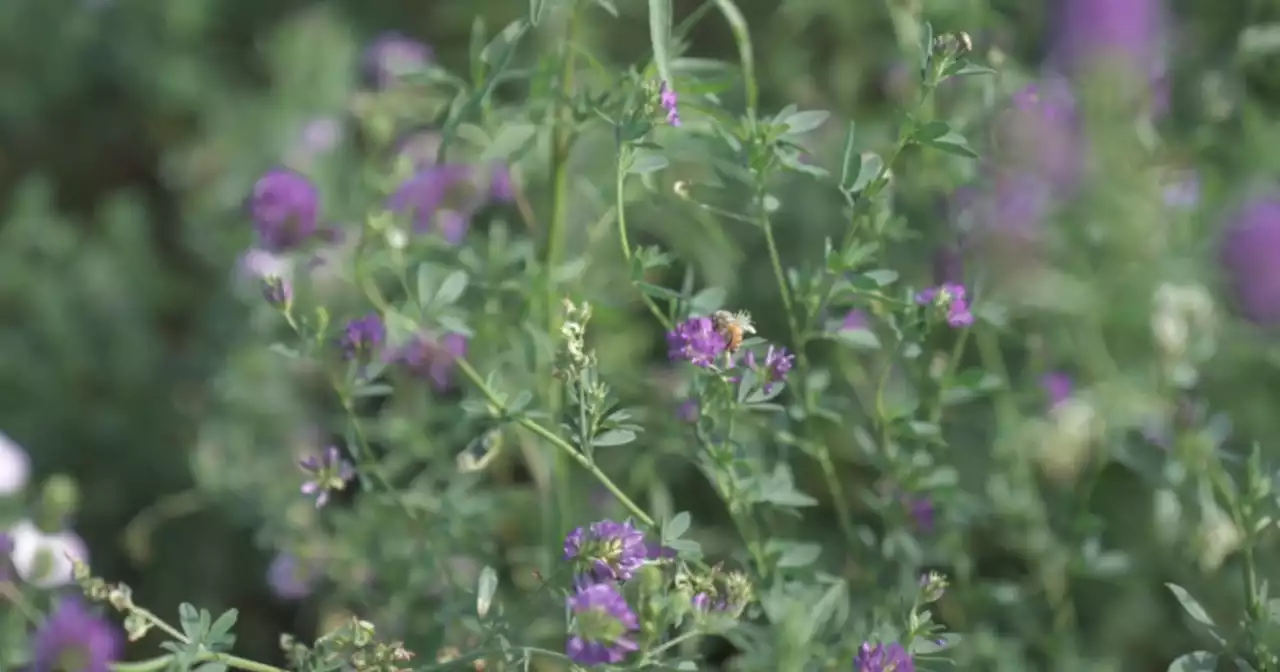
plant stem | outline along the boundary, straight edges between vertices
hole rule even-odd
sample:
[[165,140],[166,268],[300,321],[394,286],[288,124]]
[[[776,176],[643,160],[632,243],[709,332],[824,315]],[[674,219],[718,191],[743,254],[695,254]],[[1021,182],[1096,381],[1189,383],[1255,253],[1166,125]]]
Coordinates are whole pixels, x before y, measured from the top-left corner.
[[[619,146],[618,151],[618,160],[616,168],[615,199],[615,208],[621,249],[626,263],[629,281],[634,285],[634,278],[631,278],[633,256],[629,241],[625,212],[625,189],[626,175],[623,164],[624,154],[627,150],[625,146]],[[670,331],[673,327],[669,319],[659,308],[651,296],[641,291],[640,295],[646,306],[666,331]]]
[[[537,422],[527,417],[520,417],[516,423],[548,442],[564,455],[566,460],[576,462],[593,475],[600,484],[604,487],[640,522],[649,527],[657,527],[654,519],[635,503],[601,470],[565,440]],[[505,411],[502,401],[497,395],[483,380],[472,366],[464,359],[460,358],[455,361],[459,369],[467,379],[471,381],[491,405],[498,409],[500,413]]]
[[[559,93],[553,108],[553,132],[550,161],[550,170],[552,178],[552,200],[544,263],[545,283],[544,297],[548,336],[554,340],[560,328],[561,316],[557,299],[556,272],[563,262],[568,214],[569,184],[568,161],[573,139],[573,131],[566,102],[573,90],[576,65],[576,52],[572,47],[579,28],[580,14],[576,0],[571,0],[568,7],[569,14],[560,49],[561,67],[559,77]],[[567,525],[574,506],[574,495],[568,458],[558,452],[553,461],[553,488],[554,505],[550,514],[544,516],[544,532],[550,540],[555,540]],[[560,382],[548,374],[547,406],[553,418],[558,418],[562,402]]]
[[[198,654],[198,660],[207,661],[215,661],[230,667],[248,672],[288,672],[281,668],[232,655],[205,651]],[[128,610],[133,614],[146,620],[153,626],[162,631],[173,639],[183,644],[190,644],[190,640],[181,632],[148,610],[133,605]],[[112,668],[124,670],[141,670],[160,669],[148,666],[140,668],[125,665],[123,668]],[[144,661],[144,663],[152,663],[159,658],[152,661]]]

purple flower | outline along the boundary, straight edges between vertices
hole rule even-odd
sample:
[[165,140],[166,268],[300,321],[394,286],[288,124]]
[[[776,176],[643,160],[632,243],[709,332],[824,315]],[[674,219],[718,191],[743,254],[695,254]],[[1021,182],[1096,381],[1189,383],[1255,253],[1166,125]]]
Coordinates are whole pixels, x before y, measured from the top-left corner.
[[954,283],[944,283],[936,287],[928,288],[919,292],[915,297],[918,304],[925,306],[933,306],[945,309],[947,325],[955,328],[966,327],[973,324],[974,319],[969,310],[969,305],[966,299],[966,290],[964,286]]
[[1280,248],[1280,197],[1272,196],[1253,200],[1247,203],[1228,221],[1222,242],[1219,257],[1228,284],[1234,291],[1238,305],[1246,318],[1264,326],[1280,325],[1280,269],[1275,263],[1277,252]]
[[694,423],[698,420],[700,413],[700,406],[697,399],[691,398],[685,400],[678,405],[676,412],[676,416],[681,422],[690,423]]
[[727,341],[715,328],[712,320],[707,317],[693,317],[680,324],[672,331],[667,334],[669,357],[672,361],[684,360],[700,367],[709,367],[727,348]]
[[1044,181],[1057,194],[1072,193],[1079,182],[1084,168],[1083,138],[1074,97],[1067,82],[1060,79],[1050,79],[1039,83],[1032,83],[1013,95],[1009,107],[1000,114],[994,130],[993,167],[999,173]]
[[321,117],[308,122],[301,128],[297,140],[287,153],[290,165],[301,168],[309,167],[318,158],[332,151],[337,147],[342,135],[342,121],[332,117]]
[[927,496],[904,494],[901,498],[902,503],[920,531],[925,532],[931,532],[934,528],[936,513],[935,506]]
[[75,670],[79,672],[108,672],[112,663],[119,661],[123,646],[120,634],[110,622],[90,612],[80,600],[73,598],[64,598],[45,622],[34,634],[31,642],[32,656],[31,668],[33,672],[53,672],[57,670]]
[[567,598],[566,602],[574,617],[573,626],[566,645],[566,653],[571,660],[583,666],[592,666],[621,663],[630,652],[635,652],[639,648],[629,634],[639,629],[638,619],[614,584],[608,583],[599,583],[579,587],[575,594]]
[[382,319],[375,311],[361,317],[350,320],[345,327],[340,342],[344,355],[348,360],[362,358],[369,355],[385,341],[386,333],[385,325]]
[[1161,44],[1165,16],[1161,0],[1127,0],[1121,3],[1110,0],[1057,0],[1054,20],[1055,33],[1054,60],[1062,71],[1076,73],[1087,67],[1102,65],[1114,68],[1117,64],[1135,70],[1143,74],[1148,65],[1162,62]]
[[273,168],[258,179],[254,186],[249,202],[249,209],[262,247],[271,252],[280,252],[296,247],[316,232],[319,206],[319,192],[311,181],[299,173],[282,168]]
[[10,581],[10,557],[15,547],[13,537],[6,532],[0,532],[0,582]]
[[602,520],[574,530],[567,536],[564,545],[564,559],[576,565],[580,577],[601,581],[624,581],[630,579],[648,558],[648,550],[643,533],[628,522],[621,523],[609,520]]
[[769,394],[777,384],[785,379],[786,375],[791,369],[794,363],[795,356],[788,353],[785,347],[776,348],[772,345],[769,345],[763,364],[758,364],[754,352],[748,352],[746,360],[748,368],[756,371],[758,376],[764,383],[763,390],[765,394]]
[[669,85],[666,81],[660,83],[659,94],[659,103],[666,113],[666,122],[675,127],[681,126],[681,121],[678,110],[678,95]]
[[[409,216],[412,220],[415,233],[424,233],[436,230],[448,243],[455,244],[461,241],[466,229],[465,224],[470,214],[479,204],[469,190],[473,189],[474,168],[461,164],[444,164],[424,167],[403,183],[389,198],[387,206],[389,210]],[[440,216],[445,211],[453,212],[455,220],[448,222],[442,221]],[[459,200],[461,195],[462,203],[450,202]]]
[[395,359],[413,375],[430,381],[436,390],[445,392],[449,387],[457,359],[466,356],[468,342],[465,336],[455,333],[449,333],[437,339],[426,336],[419,336],[402,348]]
[[673,549],[662,545],[661,543],[653,541],[645,541],[646,554],[646,558],[651,561],[660,561],[677,557],[677,552]]
[[1193,170],[1176,171],[1171,180],[1163,186],[1163,201],[1167,207],[1177,210],[1189,210],[1195,208],[1200,202],[1201,185],[1198,173]]
[[497,201],[504,202],[509,202],[514,200],[515,196],[515,191],[512,174],[509,168],[498,163],[492,168],[490,178],[489,186],[490,198]]
[[869,321],[865,312],[857,309],[852,309],[846,314],[841,323],[840,330],[845,331],[865,330],[869,328]]
[[1059,372],[1052,372],[1044,376],[1041,380],[1041,385],[1048,399],[1050,407],[1056,406],[1069,398],[1072,394],[1074,385],[1072,379],[1067,374]]
[[343,459],[337,447],[331,446],[318,455],[310,455],[299,461],[299,465],[312,479],[304,482],[300,489],[303,494],[316,497],[315,505],[318,509],[328,502],[331,492],[344,490],[348,482],[355,478],[355,470],[351,463]]
[[853,672],[914,672],[914,663],[911,657],[899,643],[881,644],[872,644],[868,642],[864,642],[859,649],[853,661]]
[[703,612],[723,612],[728,610],[728,602],[724,599],[714,599],[708,592],[698,592],[691,600],[691,605],[697,610]]
[[364,78],[377,89],[384,89],[392,87],[402,75],[421,67],[432,59],[433,53],[430,47],[421,42],[407,37],[397,32],[388,32],[380,35],[367,47],[363,57],[362,69]]
[[313,564],[301,561],[298,557],[287,553],[279,553],[271,562],[267,571],[267,582],[273,593],[278,597],[285,600],[299,600],[304,598],[312,592],[318,573]]

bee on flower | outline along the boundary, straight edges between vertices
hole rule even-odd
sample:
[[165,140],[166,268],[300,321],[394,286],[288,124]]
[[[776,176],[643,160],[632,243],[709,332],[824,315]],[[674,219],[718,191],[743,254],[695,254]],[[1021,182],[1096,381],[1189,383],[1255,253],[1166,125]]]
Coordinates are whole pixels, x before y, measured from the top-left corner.
[[756,333],[751,316],[746,312],[733,313],[723,310],[717,310],[712,315],[712,324],[717,333],[724,337],[726,342],[726,349],[729,354],[735,354],[740,347],[745,337]]

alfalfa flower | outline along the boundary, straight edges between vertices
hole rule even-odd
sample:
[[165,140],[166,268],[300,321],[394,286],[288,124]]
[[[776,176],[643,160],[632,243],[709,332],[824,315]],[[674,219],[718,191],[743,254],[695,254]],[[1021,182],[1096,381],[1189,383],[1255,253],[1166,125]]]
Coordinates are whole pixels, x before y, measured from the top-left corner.
[[1068,374],[1060,372],[1051,372],[1042,377],[1040,383],[1050,408],[1057,407],[1071,397],[1074,390],[1074,382]]
[[447,390],[452,382],[452,375],[458,359],[466,355],[468,342],[466,337],[457,333],[449,333],[437,338],[426,336],[418,336],[403,347],[395,358],[411,375],[429,381],[437,391]]
[[119,661],[123,646],[120,633],[110,622],[90,612],[80,600],[73,598],[65,598],[35,633],[31,642],[32,654],[31,668],[33,672],[52,672],[72,669],[77,672],[108,672],[112,663]]
[[973,324],[974,319],[969,309],[969,305],[966,299],[967,292],[964,286],[956,283],[944,283],[936,287],[927,288],[916,295],[916,303],[923,306],[932,306],[944,310],[948,325],[956,328],[969,326]]
[[660,83],[659,92],[659,104],[666,114],[666,120],[672,127],[678,127],[682,125],[678,110],[678,95],[668,82],[664,81]]
[[299,173],[283,168],[275,168],[268,171],[255,182],[248,206],[262,248],[275,252],[286,251],[299,245],[317,232],[320,196],[318,189],[310,180]]
[[[450,244],[460,243],[465,233],[470,213],[482,204],[483,198],[477,198],[475,180],[478,173],[471,166],[460,164],[438,164],[424,166],[400,185],[387,201],[388,210],[409,216],[416,233],[436,232]],[[452,213],[452,219],[446,220],[448,213]]]
[[1280,268],[1275,265],[1276,250],[1280,248],[1280,196],[1270,196],[1249,201],[1228,221],[1224,235],[1219,259],[1229,285],[1234,291],[1239,308],[1247,319],[1264,326],[1280,325]]
[[785,380],[786,374],[792,369],[796,356],[787,352],[786,347],[776,347],[770,344],[762,364],[758,362],[754,352],[748,352],[746,360],[747,367],[757,372],[758,378],[763,382],[763,390],[765,394],[770,393],[775,386]]
[[566,655],[577,664],[587,666],[621,663],[629,653],[638,650],[638,646],[630,634],[639,628],[638,619],[614,583],[596,583],[579,587],[575,593],[567,598],[567,605],[573,615],[573,621],[566,647]]
[[898,643],[885,644],[864,642],[858,650],[853,662],[853,672],[914,672],[914,663],[908,652]]
[[336,447],[330,446],[317,455],[310,455],[299,461],[299,466],[312,478],[301,485],[301,493],[316,498],[315,504],[317,508],[324,506],[329,500],[331,492],[344,490],[348,482],[355,478],[355,470],[352,464],[343,458]]
[[267,583],[272,592],[278,597],[285,600],[299,600],[305,598],[311,593],[318,578],[318,573],[314,563],[305,561],[290,553],[279,553],[271,562],[267,571]]
[[617,522],[609,520],[602,520],[574,530],[567,536],[564,545],[564,558],[574,564],[579,576],[598,581],[624,581],[630,579],[634,574],[648,559],[649,555],[643,532],[637,529],[629,522]]
[[716,328],[712,319],[707,317],[693,317],[676,326],[667,336],[669,358],[673,361],[687,361],[699,367],[711,367],[715,361],[727,348],[727,340]]
[[433,59],[433,50],[422,42],[415,40],[397,32],[387,32],[380,35],[371,42],[364,52],[362,66],[362,74],[368,83],[378,89],[386,89],[397,83],[400,77],[421,67]]
[[368,357],[375,350],[382,345],[386,338],[386,327],[381,317],[375,312],[350,320],[345,327],[340,343],[345,358],[350,360]]

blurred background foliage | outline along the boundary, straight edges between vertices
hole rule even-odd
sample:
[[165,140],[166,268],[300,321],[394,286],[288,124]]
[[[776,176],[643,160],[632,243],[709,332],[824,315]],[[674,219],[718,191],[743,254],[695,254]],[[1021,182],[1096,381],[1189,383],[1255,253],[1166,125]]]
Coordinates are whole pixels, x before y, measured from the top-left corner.
[[[0,428],[31,452],[39,477],[68,472],[81,486],[82,504],[75,525],[92,547],[95,573],[133,585],[138,602],[168,614],[184,599],[210,609],[240,608],[239,650],[249,657],[279,661],[276,639],[282,630],[306,634],[323,614],[318,604],[279,601],[265,587],[269,548],[286,535],[279,515],[297,505],[294,489],[223,475],[227,464],[263,450],[285,471],[309,439],[299,431],[323,409],[282,377],[280,359],[248,340],[255,315],[237,295],[234,266],[252,237],[240,204],[262,170],[281,161],[310,162],[307,134],[319,120],[341,129],[331,159],[310,170],[327,194],[338,193],[354,168],[339,159],[357,143],[348,121],[358,99],[359,54],[374,36],[389,29],[426,41],[446,68],[465,73],[474,19],[481,17],[492,33],[528,11],[518,0],[289,2],[233,0],[9,0],[0,4],[0,316]],[[863,147],[884,146],[915,83],[904,56],[918,41],[921,15],[941,30],[971,33],[978,59],[1002,71],[1002,79],[960,81],[939,96],[958,125],[975,128],[991,105],[1036,71],[1045,53],[1048,5],[1041,0],[751,0],[742,4],[756,40],[763,108],[830,108],[836,117],[813,141],[815,162],[836,165],[845,119],[856,119]],[[1280,1],[1182,2],[1172,5],[1170,113],[1158,124],[1171,165],[1196,166],[1203,177],[1203,230],[1212,232],[1223,208],[1280,173],[1280,26]],[[698,255],[709,283],[730,287],[737,303],[761,316],[766,330],[782,333],[762,244],[754,235],[706,243],[707,228],[673,226],[660,208],[640,205],[632,219],[642,242],[660,240],[681,256]],[[1159,591],[1159,568],[1149,584],[1118,595],[1080,589],[1081,621],[1143,669],[1154,669],[1180,651],[1177,612]],[[963,181],[937,157],[908,155],[896,206],[926,240],[943,236],[945,198]],[[1256,437],[1275,427],[1277,373],[1246,357],[1210,374],[1210,386],[1232,392],[1233,417]],[[644,3],[618,0],[619,17],[591,11],[582,42],[605,63],[644,63],[649,52]],[[782,256],[799,260],[840,226],[837,203],[807,183],[787,185]],[[606,369],[623,370],[657,335],[641,319],[602,315],[617,345],[602,346]],[[685,55],[735,61],[735,46],[723,21],[702,20],[689,36]],[[1142,525],[1121,479],[1098,505]],[[931,244],[921,243],[891,265],[924,278]],[[534,211],[545,212],[545,176],[533,165],[523,175]],[[606,143],[586,150],[579,172],[611,160]],[[1002,540],[970,539],[975,558],[999,556]],[[152,528],[127,541],[125,527],[148,510],[139,526]],[[698,2],[679,0],[676,21],[697,10]],[[197,450],[207,440],[224,444],[224,450]],[[542,50],[556,38],[549,32],[539,35]]]

